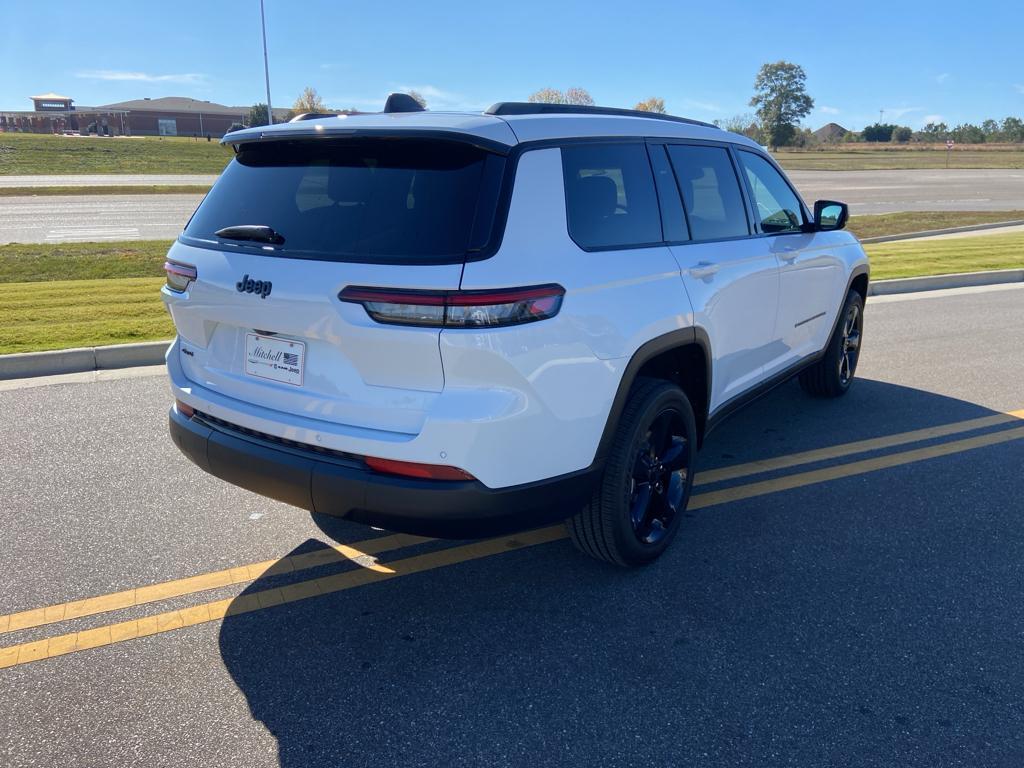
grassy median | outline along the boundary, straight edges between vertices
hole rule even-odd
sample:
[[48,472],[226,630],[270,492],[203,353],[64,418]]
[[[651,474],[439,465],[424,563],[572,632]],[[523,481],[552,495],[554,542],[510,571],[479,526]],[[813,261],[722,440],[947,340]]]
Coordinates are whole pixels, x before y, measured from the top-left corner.
[[[0,354],[165,339],[173,336],[173,327],[160,299],[159,289],[163,282],[162,266],[169,243],[163,240],[142,242],[0,245]],[[1024,267],[1024,233],[937,240],[914,240],[866,246],[872,261],[872,278],[877,279],[982,270]]]
[[[37,174],[145,173],[173,174],[200,173],[219,174],[232,156],[230,148],[211,142],[183,137],[106,137],[3,133],[0,137],[0,175]],[[775,156],[784,168],[791,170],[937,169],[947,167],[947,153],[944,144],[844,144],[804,150],[788,149],[777,152]],[[948,167],[965,169],[1024,168],[1024,145],[964,145],[955,147],[948,155]]]
[[866,238],[926,231],[980,224],[1014,221],[1024,221],[1024,211],[994,211],[983,212],[954,211],[950,212],[906,212],[886,214],[852,216],[847,226],[858,238]]
[[121,278],[92,280],[65,280],[36,283],[10,283],[0,285],[0,354],[167,339],[173,336],[172,324],[159,298],[159,290],[164,281],[160,278]]
[[47,186],[25,187],[0,187],[0,197],[62,196],[91,195],[162,194],[205,194],[211,188],[207,185],[107,185],[105,186]]
[[[947,151],[944,145],[904,145],[849,144],[802,150],[784,149],[773,154],[775,158],[786,170],[878,170],[943,169],[947,167]],[[1024,169],[1024,145],[1006,145],[965,145],[956,147],[948,153],[948,167],[952,169]]]
[[162,265],[169,243],[164,240],[120,243],[85,243],[0,246],[0,354],[165,339],[173,337],[173,327],[160,299],[159,290],[163,282]]
[[873,280],[1012,268],[1024,268],[1024,233],[960,237],[937,240],[910,240],[864,246],[871,260],[871,275]]
[[182,137],[117,137],[73,136],[15,133],[1,133],[0,138],[0,175],[77,174],[219,174],[233,155],[231,148],[214,141],[197,141]]

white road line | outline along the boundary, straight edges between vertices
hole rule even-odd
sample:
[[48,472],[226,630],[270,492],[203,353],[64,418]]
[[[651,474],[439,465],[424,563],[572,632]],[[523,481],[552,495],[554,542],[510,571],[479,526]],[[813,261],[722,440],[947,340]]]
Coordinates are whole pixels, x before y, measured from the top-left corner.
[[92,227],[94,228],[65,229],[50,230],[46,237],[47,242],[62,240],[103,240],[126,239],[139,239],[139,229],[134,227]]

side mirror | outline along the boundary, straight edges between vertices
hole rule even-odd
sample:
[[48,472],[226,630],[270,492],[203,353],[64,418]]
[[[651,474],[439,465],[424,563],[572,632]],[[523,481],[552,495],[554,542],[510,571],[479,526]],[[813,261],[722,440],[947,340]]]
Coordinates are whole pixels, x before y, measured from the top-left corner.
[[843,229],[847,223],[849,212],[847,204],[841,202],[826,200],[817,200],[814,205],[814,226],[816,231],[830,231]]

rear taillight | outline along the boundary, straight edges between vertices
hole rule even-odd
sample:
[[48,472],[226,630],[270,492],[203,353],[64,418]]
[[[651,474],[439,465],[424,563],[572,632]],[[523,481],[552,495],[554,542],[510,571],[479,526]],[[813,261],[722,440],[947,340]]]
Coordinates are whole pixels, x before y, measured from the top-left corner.
[[453,481],[462,480],[474,480],[473,475],[453,466],[426,464],[370,457],[365,457],[365,461],[368,467],[381,473],[415,478]]
[[166,286],[172,291],[181,293],[187,289],[190,283],[196,280],[197,276],[197,271],[195,266],[182,263],[170,260],[164,262],[164,268],[166,275]]
[[194,408],[180,400],[176,399],[175,402],[176,409],[184,416],[190,420],[194,415]]
[[379,323],[450,328],[500,327],[528,323],[553,317],[558,314],[565,291],[561,286],[552,284],[522,288],[472,291],[439,291],[401,290],[350,286],[340,292],[339,300],[362,304],[369,316]]

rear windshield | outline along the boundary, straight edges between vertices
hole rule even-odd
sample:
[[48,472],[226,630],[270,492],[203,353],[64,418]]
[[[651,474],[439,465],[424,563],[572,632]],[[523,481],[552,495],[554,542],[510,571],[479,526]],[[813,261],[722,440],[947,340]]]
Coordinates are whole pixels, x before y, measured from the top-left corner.
[[[190,220],[182,236],[187,244],[229,246],[266,254],[271,247],[275,255],[347,261],[438,263],[456,261],[487,248],[491,239],[505,158],[459,142],[399,139],[315,140],[244,144]],[[245,225],[269,226],[282,239],[276,244],[221,238],[214,234],[220,229]]]

